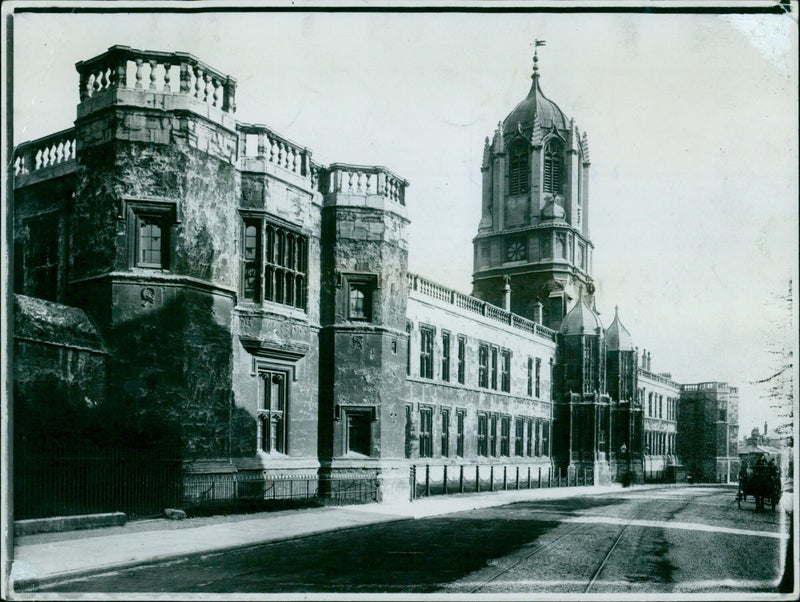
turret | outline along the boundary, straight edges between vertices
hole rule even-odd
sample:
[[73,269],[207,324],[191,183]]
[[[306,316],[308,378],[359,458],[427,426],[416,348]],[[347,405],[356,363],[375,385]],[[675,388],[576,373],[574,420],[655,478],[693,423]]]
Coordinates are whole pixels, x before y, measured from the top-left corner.
[[483,181],[482,212],[474,247],[473,295],[494,304],[503,306],[505,277],[509,278],[514,294],[511,305],[512,311],[535,320],[536,302],[542,303],[543,324],[557,330],[576,297],[578,286],[586,286],[590,276],[593,245],[588,237],[587,194],[589,161],[586,137],[555,103],[545,96],[541,88],[537,53],[533,60],[532,82],[527,95],[498,126],[491,139],[486,138],[482,165]]

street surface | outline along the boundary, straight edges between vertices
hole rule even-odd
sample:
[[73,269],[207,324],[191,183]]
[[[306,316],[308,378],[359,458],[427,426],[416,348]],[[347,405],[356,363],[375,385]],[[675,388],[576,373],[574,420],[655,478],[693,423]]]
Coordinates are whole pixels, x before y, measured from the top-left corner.
[[115,592],[260,593],[306,592],[521,593],[700,593],[775,592],[781,577],[788,525],[781,524],[781,511],[756,513],[751,499],[738,510],[735,500],[736,488],[729,486],[698,486],[642,490],[630,489],[606,495],[526,502],[391,524],[383,524],[110,573],[39,589],[48,592]]

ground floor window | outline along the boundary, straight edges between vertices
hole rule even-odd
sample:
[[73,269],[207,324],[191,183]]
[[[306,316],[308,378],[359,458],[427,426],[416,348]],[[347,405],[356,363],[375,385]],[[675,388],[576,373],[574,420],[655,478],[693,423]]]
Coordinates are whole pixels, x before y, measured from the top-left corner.
[[442,457],[448,457],[450,454],[450,409],[442,409],[441,414],[441,453]]
[[258,414],[258,426],[257,441],[258,449],[267,453],[286,453],[287,445],[287,434],[286,423],[288,399],[288,383],[287,374],[283,372],[264,371],[259,373],[261,386]]
[[371,455],[371,428],[372,418],[371,411],[347,410],[346,415],[347,434],[346,435],[346,448],[347,452],[357,453],[367,456]]
[[478,414],[478,436],[477,443],[479,456],[488,456],[487,434],[488,428],[488,416],[485,414]]
[[500,455],[506,457],[510,455],[510,416],[502,416],[500,423],[501,430],[500,435]]
[[527,427],[526,450],[526,454],[529,458],[533,453],[533,444],[532,446],[534,435],[533,437],[534,429],[533,430],[534,421],[530,417],[527,421]]
[[546,456],[550,456],[550,436],[549,432],[550,428],[550,421],[541,421],[541,455]]
[[522,418],[517,418],[515,422],[515,443],[514,447],[516,456],[523,456],[524,422]]
[[429,408],[421,408],[420,411],[419,457],[432,457],[433,453],[432,446],[433,441],[432,430],[432,410]]
[[465,411],[457,411],[457,427],[456,450],[456,455],[460,457],[464,457],[464,447],[465,425]]
[[497,456],[497,424],[498,420],[496,415],[492,415],[490,419],[489,430],[489,440],[490,456]]

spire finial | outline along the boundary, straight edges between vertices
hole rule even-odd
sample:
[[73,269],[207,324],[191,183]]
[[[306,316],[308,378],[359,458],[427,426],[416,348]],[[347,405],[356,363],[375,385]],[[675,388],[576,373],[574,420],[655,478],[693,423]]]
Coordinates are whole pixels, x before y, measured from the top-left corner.
[[618,317],[618,309],[619,309],[618,305],[615,305],[615,317]]
[[533,72],[531,77],[535,80],[539,76],[538,69],[538,47],[546,45],[546,41],[537,39],[535,39],[533,44],[534,48],[533,67]]

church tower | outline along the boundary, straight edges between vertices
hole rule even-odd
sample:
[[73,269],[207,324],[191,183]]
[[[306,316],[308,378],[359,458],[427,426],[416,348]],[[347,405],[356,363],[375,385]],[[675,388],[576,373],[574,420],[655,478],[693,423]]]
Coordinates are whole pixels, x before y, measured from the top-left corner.
[[[511,311],[558,330],[564,317],[577,298],[577,290],[591,282],[592,256],[593,246],[589,237],[588,216],[588,184],[589,158],[587,138],[554,102],[544,96],[539,83],[538,56],[534,53],[532,83],[529,93],[498,126],[491,141],[486,137],[482,168],[482,214],[474,244],[473,296],[503,307],[506,276],[511,288]],[[542,306],[540,315],[537,307],[540,302]]]

